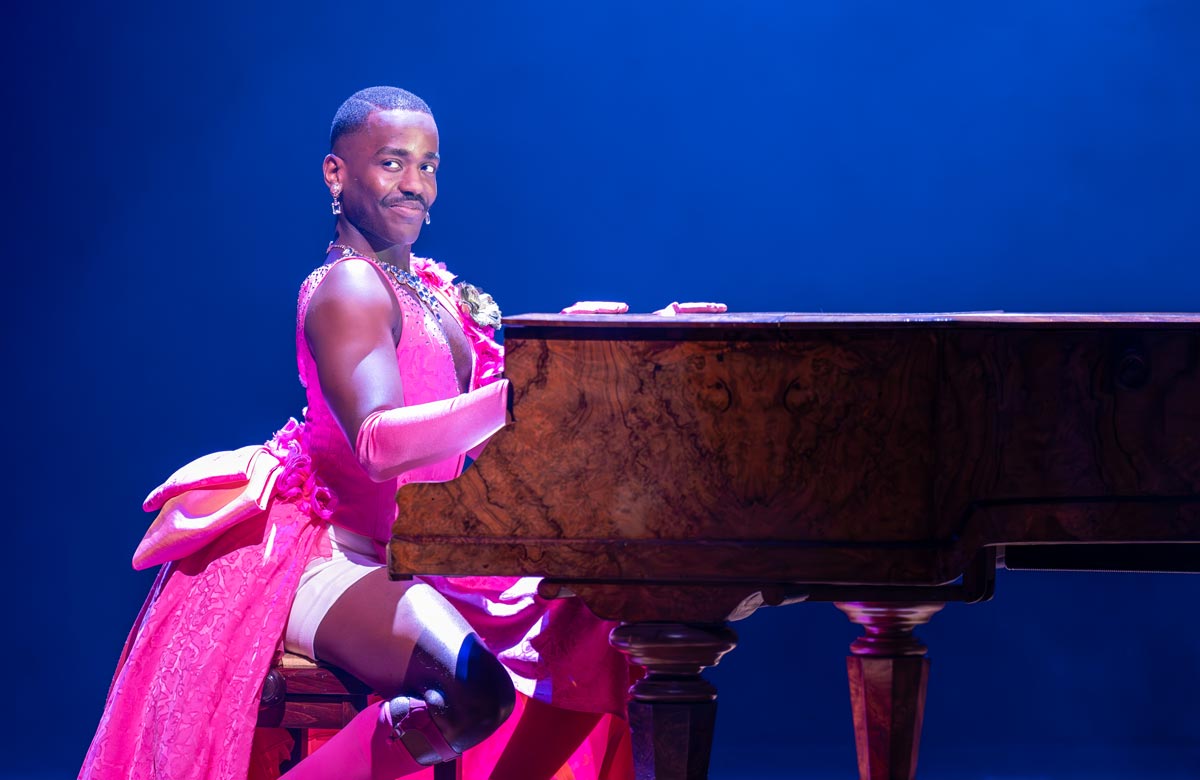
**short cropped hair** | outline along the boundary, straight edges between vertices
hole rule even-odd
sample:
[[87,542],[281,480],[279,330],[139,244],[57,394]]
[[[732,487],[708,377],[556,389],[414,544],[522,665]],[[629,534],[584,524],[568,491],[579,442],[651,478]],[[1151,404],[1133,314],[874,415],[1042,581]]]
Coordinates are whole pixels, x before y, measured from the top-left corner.
[[410,92],[396,87],[381,86],[363,89],[352,95],[340,106],[333,120],[330,135],[330,148],[332,149],[340,137],[358,130],[364,126],[371,113],[383,110],[407,110],[432,115],[430,108],[421,98]]

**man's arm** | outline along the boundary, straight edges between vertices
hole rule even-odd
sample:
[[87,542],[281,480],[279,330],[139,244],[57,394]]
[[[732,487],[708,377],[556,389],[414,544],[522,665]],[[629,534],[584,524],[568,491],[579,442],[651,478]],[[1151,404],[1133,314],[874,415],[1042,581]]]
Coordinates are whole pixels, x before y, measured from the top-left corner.
[[[373,480],[384,481],[411,469],[452,458],[482,444],[505,424],[508,383],[505,379],[477,390],[440,401],[406,407],[396,353],[401,317],[391,289],[370,263],[348,259],[334,266],[313,296],[305,322],[305,334],[316,362],[322,392],[365,471]],[[345,273],[338,270],[351,265]]]
[[321,392],[353,448],[364,420],[375,411],[404,406],[404,393],[396,355],[401,319],[399,308],[390,287],[373,265],[363,260],[347,259],[334,265],[312,296],[304,323],[305,336],[317,366]]

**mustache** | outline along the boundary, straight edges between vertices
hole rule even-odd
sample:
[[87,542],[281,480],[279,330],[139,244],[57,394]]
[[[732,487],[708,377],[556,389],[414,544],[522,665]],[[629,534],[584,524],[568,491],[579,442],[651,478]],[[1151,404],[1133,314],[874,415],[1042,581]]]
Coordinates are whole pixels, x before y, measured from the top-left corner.
[[414,201],[420,204],[423,209],[428,210],[428,205],[423,197],[418,194],[406,194],[401,196],[385,198],[383,205],[390,207],[408,201]]

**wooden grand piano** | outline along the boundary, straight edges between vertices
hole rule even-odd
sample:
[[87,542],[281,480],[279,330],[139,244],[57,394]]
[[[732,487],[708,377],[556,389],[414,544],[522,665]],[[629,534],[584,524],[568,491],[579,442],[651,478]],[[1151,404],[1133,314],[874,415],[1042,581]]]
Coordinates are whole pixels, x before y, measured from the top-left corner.
[[990,599],[996,567],[1196,572],[1200,564],[1200,315],[882,315],[728,314],[677,317],[528,315],[506,320],[507,375],[513,383],[516,423],[499,433],[473,468],[453,483],[407,486],[398,494],[399,516],[388,553],[393,577],[416,573],[542,575],[544,595],[581,598],[598,616],[621,621],[610,641],[649,671],[631,690],[630,715],[639,780],[698,780],[706,777],[717,693],[699,674],[737,643],[727,623],[762,606],[809,600],[832,601],[865,630],[847,658],[860,776],[864,780],[914,777],[929,660],[912,631],[949,602]]

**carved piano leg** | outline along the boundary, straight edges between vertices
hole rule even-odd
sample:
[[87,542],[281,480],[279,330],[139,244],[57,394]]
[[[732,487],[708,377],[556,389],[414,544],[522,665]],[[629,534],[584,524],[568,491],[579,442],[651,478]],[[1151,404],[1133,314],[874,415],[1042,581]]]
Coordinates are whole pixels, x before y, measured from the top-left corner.
[[913,634],[914,627],[926,623],[944,604],[837,603],[852,621],[864,627],[864,634],[853,643],[847,660],[860,780],[913,780],[915,776],[929,667],[926,648]]
[[646,667],[648,673],[630,689],[629,712],[637,780],[707,780],[716,711],[716,688],[699,675],[703,669],[715,665],[723,655],[736,646],[737,635],[725,625],[696,625],[665,623],[632,623],[619,626],[611,632],[610,643],[636,663]]

